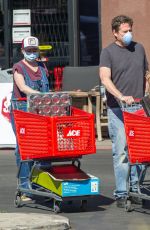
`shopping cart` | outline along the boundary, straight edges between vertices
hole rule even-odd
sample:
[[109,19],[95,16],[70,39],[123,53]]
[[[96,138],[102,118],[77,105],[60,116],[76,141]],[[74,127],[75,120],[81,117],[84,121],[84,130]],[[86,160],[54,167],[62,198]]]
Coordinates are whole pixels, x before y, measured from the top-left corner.
[[[34,114],[26,111],[26,99],[16,100],[12,101],[14,118],[15,122],[17,141],[18,142],[21,161],[18,173],[18,184],[15,199],[15,207],[21,207],[21,195],[24,193],[29,193],[33,195],[41,196],[50,198],[53,203],[51,210],[57,213],[60,211],[60,207],[63,201],[81,200],[81,208],[85,210],[87,203],[87,199],[91,198],[99,193],[99,187],[95,191],[93,188],[93,194],[66,196],[62,196],[54,192],[46,185],[36,183],[38,176],[36,173],[39,169],[45,172],[50,169],[53,171],[59,171],[67,166],[72,174],[75,170],[78,174],[84,174],[84,180],[88,181],[90,177],[80,169],[80,158],[86,154],[92,154],[96,152],[94,122],[94,115],[85,112],[71,106],[71,116],[56,116],[52,117],[48,116],[43,116],[38,114]],[[22,165],[27,162],[32,162],[32,168],[28,179],[29,189],[22,188],[19,178]],[[65,163],[67,165],[61,165],[61,162]],[[92,186],[95,186],[94,181]]]
[[[125,207],[126,211],[132,211],[133,207],[131,203],[132,198],[138,198],[142,200],[143,205],[145,200],[150,200],[150,183],[148,169],[150,166],[150,117],[147,117],[141,104],[140,105],[140,100],[137,100],[129,106],[126,105],[126,103],[121,103],[121,107],[123,111],[124,122],[125,128],[126,137],[128,148],[129,167],[127,181],[127,188],[128,194]],[[133,185],[131,185],[131,178],[130,180],[131,171],[132,167],[136,167],[135,166],[140,168],[140,171],[137,184],[137,191],[134,191]],[[131,109],[132,112],[127,111],[127,107],[129,111]],[[138,109],[137,111],[137,107],[138,105]]]

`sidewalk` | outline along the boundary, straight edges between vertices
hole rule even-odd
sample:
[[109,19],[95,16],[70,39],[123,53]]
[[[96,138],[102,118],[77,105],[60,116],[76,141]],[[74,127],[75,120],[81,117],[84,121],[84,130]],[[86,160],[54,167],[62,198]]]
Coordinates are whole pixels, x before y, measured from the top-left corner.
[[[47,229],[56,230],[66,230],[70,229],[70,226],[69,219],[60,215],[50,214],[26,213],[1,213],[0,216],[0,230],[19,230],[25,229],[27,230],[38,229],[49,230]],[[111,143],[110,139],[106,138],[101,141],[97,141],[96,139],[96,149],[99,150],[111,150]]]
[[105,138],[101,141],[96,140],[96,149],[99,150],[111,150],[112,148],[111,140],[107,138],[108,139]]

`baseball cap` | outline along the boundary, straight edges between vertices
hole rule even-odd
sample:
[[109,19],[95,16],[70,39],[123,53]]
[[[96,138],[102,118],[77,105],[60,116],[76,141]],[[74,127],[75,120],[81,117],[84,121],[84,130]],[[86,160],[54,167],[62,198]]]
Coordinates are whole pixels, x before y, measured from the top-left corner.
[[25,38],[22,40],[22,47],[23,49],[29,47],[38,47],[39,46],[39,42],[37,38],[32,36],[29,36]]

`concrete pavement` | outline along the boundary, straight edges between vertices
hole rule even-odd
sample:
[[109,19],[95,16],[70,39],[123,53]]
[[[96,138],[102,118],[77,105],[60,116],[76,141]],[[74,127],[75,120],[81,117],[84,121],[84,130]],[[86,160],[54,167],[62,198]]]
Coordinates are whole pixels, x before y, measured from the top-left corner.
[[[65,230],[70,229],[70,226],[69,219],[60,215],[56,214],[52,214],[24,213],[5,213],[1,212],[0,215],[0,230],[23,230],[21,229],[27,230],[38,229],[49,230],[47,229],[56,230]],[[99,150],[111,149],[111,143],[109,139],[104,139],[102,142],[96,141],[96,148]]]
[[104,139],[101,141],[96,140],[96,149],[99,150],[111,150],[112,146],[111,141],[110,139]]
[[[40,198],[32,202],[23,203],[20,208],[16,208],[13,204],[13,202],[16,190],[16,166],[15,161],[14,150],[10,150],[0,150],[0,222],[0,229],[4,230],[4,229],[8,230],[16,229],[20,230],[27,229],[48,229],[48,227],[41,227],[40,223],[45,215],[46,219],[45,224],[49,218],[50,220],[50,225],[49,229],[66,229],[61,221],[61,226],[56,225],[52,227],[53,222],[57,221],[56,217],[60,215],[68,218],[72,230],[79,230],[83,229],[92,230],[120,230],[120,225],[122,230],[130,230],[134,229],[141,230],[149,230],[150,222],[149,214],[150,212],[149,205],[148,203],[144,209],[140,206],[136,206],[134,211],[130,213],[126,213],[123,209],[118,209],[114,201],[113,192],[115,183],[114,178],[113,168],[112,161],[112,155],[111,150],[97,150],[97,154],[91,154],[84,156],[81,160],[81,167],[84,172],[87,172],[100,178],[100,196],[89,199],[86,211],[82,212],[80,208],[80,201],[75,201],[71,204],[65,201],[61,207],[62,213],[56,216],[54,212],[51,212],[52,202],[45,202],[45,197],[44,200],[40,197]],[[15,220],[14,215],[18,214],[28,214],[25,216],[25,221],[29,223],[29,218],[28,217],[35,213],[39,218],[38,223],[40,227],[36,226],[35,228],[21,226],[20,216],[18,216],[18,222],[16,228],[6,228],[1,226],[2,221],[3,219],[5,223],[9,223],[13,218],[15,224],[16,218]],[[103,148],[105,141],[100,144],[100,148]],[[4,219],[3,215],[10,214]],[[31,220],[30,222],[36,222]]]
[[65,230],[70,229],[70,226],[68,218],[58,215],[39,214],[37,213],[1,213],[0,216],[0,230],[32,230],[32,229],[36,230],[40,229],[45,230]]

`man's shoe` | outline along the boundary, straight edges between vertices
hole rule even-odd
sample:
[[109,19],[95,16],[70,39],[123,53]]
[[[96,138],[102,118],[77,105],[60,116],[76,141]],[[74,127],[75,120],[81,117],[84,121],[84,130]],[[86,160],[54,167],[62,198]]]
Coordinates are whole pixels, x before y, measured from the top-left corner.
[[138,197],[131,197],[131,199],[130,199],[132,204],[135,204],[142,205],[142,199]]
[[126,200],[126,198],[120,198],[116,200],[116,206],[119,208],[125,208]]

